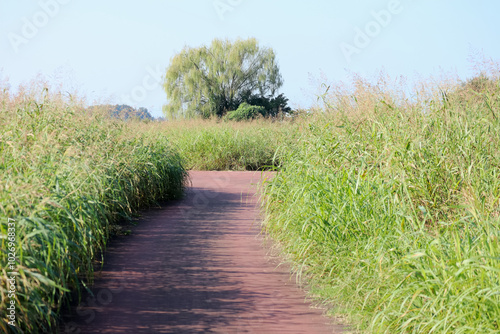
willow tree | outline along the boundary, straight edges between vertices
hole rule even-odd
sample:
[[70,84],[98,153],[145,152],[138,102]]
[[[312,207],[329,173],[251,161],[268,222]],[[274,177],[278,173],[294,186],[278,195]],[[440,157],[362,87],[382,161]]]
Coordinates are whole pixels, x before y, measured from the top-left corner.
[[227,111],[234,110],[250,96],[273,97],[283,83],[275,57],[274,51],[270,48],[260,47],[256,39],[252,38],[245,40],[239,39],[233,42],[226,40],[215,39],[209,47],[205,46],[194,48],[185,47],[182,51],[173,57],[167,70],[163,85],[169,103],[164,106],[164,113],[171,118],[179,116],[191,117],[199,116],[206,117],[213,115],[223,116]]

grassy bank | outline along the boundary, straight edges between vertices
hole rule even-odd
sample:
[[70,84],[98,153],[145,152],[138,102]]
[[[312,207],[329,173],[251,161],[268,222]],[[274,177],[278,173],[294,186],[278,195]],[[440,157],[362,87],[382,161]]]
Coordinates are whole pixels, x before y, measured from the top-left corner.
[[281,151],[277,150],[284,143],[289,141],[290,128],[294,126],[290,123],[274,122],[266,120],[255,120],[251,122],[228,122],[213,120],[178,120],[176,121],[144,125],[145,124],[135,124],[139,128],[152,133],[160,133],[169,138],[173,146],[185,160],[187,169],[200,170],[257,170],[268,169],[279,166],[281,162]]
[[346,315],[355,328],[378,333],[500,333],[500,168],[500,84],[496,81],[483,86],[473,82],[463,87],[456,86],[445,93],[441,91],[430,92],[425,99],[409,102],[392,92],[357,81],[354,94],[346,94],[340,90],[332,90],[325,97],[325,113],[304,120],[299,142],[287,149],[282,171],[265,188],[266,231],[281,244],[287,255],[294,261],[296,270],[312,284],[314,294],[336,305],[333,313]]
[[[60,95],[49,95],[49,91],[36,89],[32,92],[24,91],[14,96],[4,89],[0,98],[0,180],[0,227],[2,250],[0,261],[2,270],[0,289],[2,309],[0,331],[9,332],[6,307],[10,300],[15,300],[17,329],[29,333],[53,331],[58,310],[63,304],[70,290],[79,289],[81,279],[91,280],[94,257],[105,247],[110,231],[110,224],[129,216],[136,210],[162,200],[181,196],[187,175],[177,154],[164,136],[132,131],[127,124],[84,112],[78,103],[68,101]],[[16,253],[15,269],[18,273],[15,280],[17,292],[15,298],[8,298],[7,279],[12,277],[7,266],[9,248]],[[12,230],[8,230],[9,218],[16,220]]]

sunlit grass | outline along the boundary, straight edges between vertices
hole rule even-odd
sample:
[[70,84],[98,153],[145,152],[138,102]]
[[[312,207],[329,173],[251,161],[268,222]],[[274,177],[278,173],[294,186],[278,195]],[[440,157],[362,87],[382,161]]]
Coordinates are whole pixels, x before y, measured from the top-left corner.
[[452,91],[443,99],[439,93],[425,104],[418,100],[413,104],[397,102],[390,93],[358,82],[355,95],[327,96],[325,113],[306,122],[299,141],[287,151],[282,170],[265,188],[266,231],[278,241],[292,260],[301,276],[308,279],[315,294],[335,305],[335,313],[347,315],[355,328],[378,333],[500,333],[500,207],[500,126],[496,114],[500,112],[500,89],[498,81],[494,81],[484,90],[475,93],[470,86]]
[[226,122],[214,119],[212,120],[180,120],[155,124],[147,125],[148,131],[161,133],[169,138],[173,146],[185,160],[187,168],[195,170],[257,170],[274,168],[280,166],[281,158],[278,147],[289,140],[290,129],[294,126],[291,122],[272,122],[268,120],[256,120],[249,122]]
[[52,95],[46,90],[34,92],[21,92],[14,96],[4,89],[0,104],[0,126],[0,229],[2,248],[0,259],[2,266],[0,290],[2,310],[0,331],[8,332],[5,309],[7,301],[7,218],[16,219],[17,286],[16,313],[18,329],[26,333],[53,332],[58,311],[65,301],[70,290],[78,290],[83,280],[91,281],[94,259],[106,245],[111,224],[128,217],[139,208],[148,206],[162,200],[181,196],[187,174],[182,165],[180,156],[172,150],[166,137],[131,131],[128,125],[120,121],[112,121],[98,114],[88,114],[78,103],[69,101],[57,94]]

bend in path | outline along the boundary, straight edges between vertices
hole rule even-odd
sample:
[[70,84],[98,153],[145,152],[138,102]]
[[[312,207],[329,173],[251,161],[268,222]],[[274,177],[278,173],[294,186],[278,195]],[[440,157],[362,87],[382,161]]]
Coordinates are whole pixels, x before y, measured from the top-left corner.
[[342,326],[329,324],[330,320],[322,316],[322,310],[310,306],[305,300],[305,295],[292,280],[288,271],[268,259],[260,234],[259,213],[254,185],[260,181],[261,172],[203,172],[191,171],[190,176],[192,183],[184,200],[173,201],[161,209],[148,211],[142,217],[130,236],[117,237],[107,249],[104,268],[97,276],[93,289],[94,297],[87,296],[71,316],[65,317],[62,332],[76,333],[341,333]]

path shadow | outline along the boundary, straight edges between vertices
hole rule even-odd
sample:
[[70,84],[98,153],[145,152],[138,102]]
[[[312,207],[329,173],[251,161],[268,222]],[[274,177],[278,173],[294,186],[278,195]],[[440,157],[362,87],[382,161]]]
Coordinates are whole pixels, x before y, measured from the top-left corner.
[[63,312],[60,333],[211,333],[212,329],[228,326],[237,322],[241,314],[255,311],[254,300],[266,296],[246,289],[241,281],[234,278],[239,274],[232,271],[233,265],[230,255],[213,249],[217,240],[237,232],[227,223],[228,218],[237,217],[250,206],[256,205],[243,194],[194,187],[189,189],[184,199],[161,204],[163,208],[144,211],[136,226],[131,226],[131,235],[115,237],[109,244],[105,254],[105,263],[102,270],[95,275],[95,282],[91,289],[92,294],[84,293],[80,306],[73,304],[70,309]]

